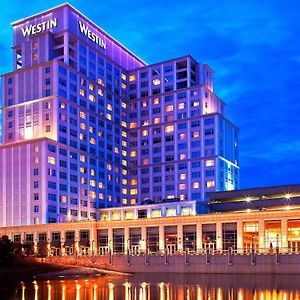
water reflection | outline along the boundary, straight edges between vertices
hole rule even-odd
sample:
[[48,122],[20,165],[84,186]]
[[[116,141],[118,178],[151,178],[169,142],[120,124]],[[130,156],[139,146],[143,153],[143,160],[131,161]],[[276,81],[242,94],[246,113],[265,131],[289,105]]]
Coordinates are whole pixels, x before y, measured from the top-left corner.
[[[66,300],[70,299],[83,300],[94,300],[98,299],[119,300],[214,300],[291,300],[300,300],[300,276],[245,276],[241,275],[237,276],[227,275],[182,275],[154,274],[152,275],[138,275],[126,278],[122,277],[115,277],[107,276],[99,278],[56,280],[22,282],[16,287],[12,287],[11,294],[3,299],[29,300],[54,300],[59,299]],[[0,294],[3,283],[0,282]]]

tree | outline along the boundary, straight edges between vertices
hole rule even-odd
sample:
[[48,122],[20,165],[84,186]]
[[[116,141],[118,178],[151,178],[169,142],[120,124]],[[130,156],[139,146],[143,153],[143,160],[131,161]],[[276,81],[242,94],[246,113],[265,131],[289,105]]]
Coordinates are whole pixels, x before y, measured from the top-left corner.
[[3,235],[0,239],[0,265],[5,266],[9,265],[13,262],[14,258],[14,243],[5,235]]

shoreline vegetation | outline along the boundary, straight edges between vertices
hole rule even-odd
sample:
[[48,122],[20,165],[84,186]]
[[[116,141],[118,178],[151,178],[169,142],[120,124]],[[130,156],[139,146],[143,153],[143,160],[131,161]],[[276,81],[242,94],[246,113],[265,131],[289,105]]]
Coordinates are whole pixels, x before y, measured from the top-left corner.
[[[109,271],[88,266],[84,266],[68,264],[57,264],[43,258],[32,257],[33,246],[28,244],[28,246],[13,242],[6,236],[2,236],[0,239],[0,280],[12,279],[16,280],[39,279],[37,278],[46,279],[73,278],[88,276],[100,276],[108,274],[111,275],[130,275],[125,273]],[[41,257],[46,257],[45,253],[41,252]]]

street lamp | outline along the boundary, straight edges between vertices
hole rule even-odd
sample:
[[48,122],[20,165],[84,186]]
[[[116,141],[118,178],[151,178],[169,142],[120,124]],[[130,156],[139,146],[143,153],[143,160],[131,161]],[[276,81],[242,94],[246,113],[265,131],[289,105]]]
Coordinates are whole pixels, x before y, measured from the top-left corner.
[[254,251],[254,233],[252,236],[251,249],[253,253]]

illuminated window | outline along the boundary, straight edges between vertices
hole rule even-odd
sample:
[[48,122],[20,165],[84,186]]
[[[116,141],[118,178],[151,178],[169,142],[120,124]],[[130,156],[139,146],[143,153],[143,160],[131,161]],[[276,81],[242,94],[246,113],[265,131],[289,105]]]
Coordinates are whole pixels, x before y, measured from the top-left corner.
[[134,150],[130,152],[130,157],[136,157],[136,151]]
[[104,189],[105,187],[104,183],[103,182],[99,182],[98,186],[100,187],[98,188]]
[[142,164],[144,165],[148,165],[149,164],[149,160],[150,159],[146,158],[142,160]]
[[34,61],[38,60],[38,54],[33,54],[33,59]]
[[142,136],[147,136],[148,134],[148,130],[143,130],[142,132]]
[[60,197],[60,202],[63,203],[67,203],[67,196],[63,195],[61,196]]
[[86,140],[86,135],[81,133],[79,135],[80,140]]
[[134,212],[132,211],[125,211],[125,219],[127,220],[134,219]]
[[55,165],[56,161],[55,157],[49,156],[48,157],[48,163],[54,165]]
[[82,89],[80,89],[80,95],[84,97],[85,95],[85,91]]
[[90,191],[90,193],[89,194],[91,199],[95,199],[96,197],[96,192],[94,191]]
[[122,142],[122,146],[125,147],[127,147],[127,142],[123,140]]
[[86,162],[86,157],[84,155],[80,155],[80,161],[82,162]]
[[122,184],[125,185],[127,184],[127,179],[122,179]]
[[80,118],[85,119],[86,119],[86,114],[84,112],[80,111]]
[[[127,161],[126,160],[122,160],[122,164],[123,166],[127,166]],[[124,171],[125,171],[125,170],[124,169]],[[122,171],[122,173],[123,173],[123,172]],[[127,173],[127,172],[126,171],[126,173]]]
[[122,89],[126,89],[126,84],[124,83],[122,83],[121,86]]
[[149,121],[147,120],[143,120],[141,124],[141,126],[145,126],[149,125]]
[[104,198],[104,194],[103,193],[99,193],[99,199],[103,200]]
[[161,217],[161,209],[152,209],[151,213],[151,217],[156,218],[157,217]]
[[39,146],[35,145],[34,148],[34,152],[39,152]]
[[186,184],[185,183],[181,183],[180,185],[179,183],[179,190],[185,190],[186,188]]
[[172,125],[168,126],[165,127],[165,132],[168,133],[175,131],[174,130],[174,126]]
[[130,195],[137,195],[137,189],[131,189],[130,191]]
[[34,163],[37,164],[39,163],[39,157],[34,157]]
[[193,107],[196,107],[200,105],[200,102],[198,101],[193,101],[192,104]]
[[102,89],[98,89],[98,95],[103,96],[104,96],[104,93]]
[[109,164],[107,164],[107,170],[112,171],[112,166]]
[[180,200],[183,201],[185,200],[185,195],[184,194],[180,194],[179,197]]
[[159,124],[160,123],[160,119],[161,118],[157,117],[153,119],[153,123],[155,124]]
[[122,102],[122,108],[126,109],[127,106],[125,102]]
[[154,86],[155,84],[155,86],[160,84],[161,83],[160,79],[153,79],[152,82]]
[[131,199],[130,202],[131,205],[135,205],[136,203],[136,199]]
[[129,127],[132,128],[136,128],[137,127],[137,123],[135,122],[131,122]]
[[193,184],[193,188],[196,189],[200,188],[200,183],[198,182],[194,182]]
[[187,157],[186,153],[180,153],[179,158],[180,156],[180,160],[183,160],[187,158]]
[[169,105],[165,107],[165,111],[168,112],[174,111],[173,110],[173,105]]
[[107,113],[106,116],[106,117],[108,120],[112,120],[112,118],[111,114]]
[[90,171],[91,176],[95,176],[95,171],[96,170],[92,169]]
[[181,215],[183,216],[187,216],[192,214],[192,210],[191,207],[182,207],[181,210]]
[[121,76],[122,80],[126,80],[126,75],[122,73]]
[[214,160],[206,160],[206,167],[214,166]]
[[102,86],[104,86],[104,81],[100,78],[98,78],[98,84]]
[[176,216],[176,208],[167,208],[166,211],[166,215],[167,217]]
[[99,137],[103,137],[104,135],[103,131],[99,131],[98,134]]
[[132,179],[130,182],[131,185],[137,185],[137,179]]
[[215,186],[215,181],[207,181],[206,183],[206,187],[209,188],[211,188]]
[[95,89],[94,85],[90,83],[89,85],[89,89],[93,91]]
[[158,105],[160,103],[159,98],[155,98],[154,100],[153,98],[153,103],[154,105]]
[[179,111],[180,109],[184,109],[185,107],[185,103],[179,103],[178,106]]
[[94,127],[90,126],[89,129],[90,133],[94,133],[94,129],[95,131]]
[[125,121],[121,121],[123,122],[121,123],[123,127],[127,128],[125,127],[127,127],[127,123]]
[[95,102],[96,100],[95,101],[95,96],[91,94],[89,94],[89,99],[91,102]]
[[185,180],[186,178],[186,173],[182,173],[181,175],[180,173],[180,178],[181,180]]
[[111,104],[107,104],[107,109],[111,111],[112,111],[112,105]]
[[179,135],[179,139],[182,140],[186,139],[185,138],[185,133],[180,133]]
[[127,155],[127,151],[123,150],[122,151],[122,156],[126,157]]
[[94,180],[90,180],[90,186],[95,187],[96,186],[96,182]]
[[111,215],[111,219],[114,220],[120,220],[121,218],[120,212],[118,211],[112,211]]
[[148,105],[148,101],[142,101],[142,107],[147,107]]
[[130,82],[135,81],[136,78],[135,75],[131,75],[130,74],[129,79]]
[[82,167],[80,167],[80,172],[82,173],[86,173],[86,168]]
[[61,109],[65,109],[65,103],[61,103],[60,106]]
[[87,181],[86,178],[82,177],[81,178],[80,180],[81,184],[86,184]]
[[195,138],[199,138],[200,136],[200,132],[199,131],[196,131],[192,132],[192,137]]
[[122,171],[122,175],[126,176],[127,174],[127,170],[123,169]]

